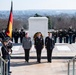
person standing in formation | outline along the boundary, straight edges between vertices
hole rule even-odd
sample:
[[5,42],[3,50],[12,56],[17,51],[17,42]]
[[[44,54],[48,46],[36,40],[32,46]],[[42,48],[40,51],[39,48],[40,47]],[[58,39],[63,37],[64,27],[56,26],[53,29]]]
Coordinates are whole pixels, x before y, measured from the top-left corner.
[[17,28],[16,28],[14,32],[13,31],[13,36],[15,43],[18,43],[19,36],[19,32]]
[[23,29],[21,29],[19,36],[20,34],[20,43],[22,43],[22,40],[25,35],[25,33]]

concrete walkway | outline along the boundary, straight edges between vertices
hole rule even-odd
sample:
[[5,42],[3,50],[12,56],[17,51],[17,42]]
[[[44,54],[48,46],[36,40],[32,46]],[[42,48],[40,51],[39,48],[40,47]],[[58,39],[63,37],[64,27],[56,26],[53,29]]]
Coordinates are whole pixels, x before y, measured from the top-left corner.
[[22,59],[18,60],[20,59],[12,59],[11,62],[11,71],[12,71],[11,75],[67,75],[67,60],[53,60],[52,63],[46,63],[48,62],[44,59],[43,58],[40,64],[39,64],[35,61],[37,60],[32,59],[34,60],[31,59],[29,63],[26,62]]
[[[53,52],[53,57],[57,57],[57,59],[52,59],[52,63],[48,63],[46,59],[47,58],[41,59],[41,63],[37,63],[36,60],[36,58],[33,59],[33,58],[30,59],[28,64],[26,61],[25,63],[25,60],[23,58],[21,59],[22,58],[18,59],[11,59],[11,71],[12,71],[11,75],[67,75],[67,65],[68,67],[67,62],[69,59],[61,59],[58,57],[66,57],[64,58],[72,56],[73,57],[74,57],[76,53],[76,44],[70,44],[72,45],[68,44],[56,44],[54,49]],[[15,50],[13,47],[14,50],[12,56],[13,57],[17,57],[15,56],[20,57],[24,57],[23,51],[24,52],[21,46],[20,46],[19,50]],[[36,53],[34,48],[32,48],[30,52],[30,57],[33,57],[31,56],[36,57]],[[46,57],[46,52],[45,47],[42,52],[42,56],[45,57]],[[16,49],[18,49],[17,47]]]

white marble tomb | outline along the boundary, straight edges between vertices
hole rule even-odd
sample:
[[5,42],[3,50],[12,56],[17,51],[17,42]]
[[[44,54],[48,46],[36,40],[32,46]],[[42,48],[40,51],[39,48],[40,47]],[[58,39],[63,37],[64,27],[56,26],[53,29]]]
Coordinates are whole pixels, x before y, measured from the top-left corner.
[[34,35],[36,32],[41,32],[42,33],[44,38],[47,36],[48,30],[48,18],[46,17],[31,17],[28,19],[29,25],[29,34],[32,39]]

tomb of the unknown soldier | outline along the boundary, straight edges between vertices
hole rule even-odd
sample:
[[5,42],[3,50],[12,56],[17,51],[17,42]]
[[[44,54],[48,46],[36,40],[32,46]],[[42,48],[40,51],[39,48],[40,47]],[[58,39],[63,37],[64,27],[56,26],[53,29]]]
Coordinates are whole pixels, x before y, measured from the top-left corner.
[[[9,0],[0,0],[0,75],[76,75],[76,1],[66,0]],[[10,7],[10,12],[9,10]]]
[[33,40],[33,36],[36,34],[34,33],[41,32],[42,33],[44,38],[47,36],[48,30],[48,18],[46,17],[31,17],[28,19],[29,27],[29,31],[28,29],[29,34]]

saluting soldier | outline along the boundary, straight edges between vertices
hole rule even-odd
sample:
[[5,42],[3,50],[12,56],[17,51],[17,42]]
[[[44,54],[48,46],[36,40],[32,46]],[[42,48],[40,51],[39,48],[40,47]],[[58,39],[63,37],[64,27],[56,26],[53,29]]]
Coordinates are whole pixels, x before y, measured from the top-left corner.
[[22,43],[22,40],[25,35],[25,33],[23,29],[21,29],[20,34],[20,43]]
[[13,34],[14,39],[15,43],[18,43],[19,36],[19,32],[16,28]]
[[34,45],[36,50],[37,58],[37,62],[40,63],[41,61],[41,52],[44,46],[44,41],[42,36],[40,32],[38,32],[37,34],[37,38],[36,36],[34,40]]
[[52,53],[55,43],[53,38],[52,37],[52,33],[48,32],[48,35],[45,39],[45,47],[47,51],[47,58],[48,62],[50,62],[51,64],[52,60]]

